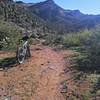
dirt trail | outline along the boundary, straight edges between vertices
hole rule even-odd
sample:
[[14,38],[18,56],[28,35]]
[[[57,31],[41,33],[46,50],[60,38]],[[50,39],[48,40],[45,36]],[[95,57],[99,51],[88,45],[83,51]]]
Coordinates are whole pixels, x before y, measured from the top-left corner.
[[60,78],[59,76],[62,71],[63,71],[64,65],[63,58],[61,54],[54,52],[52,49],[48,48],[43,49],[45,50],[41,50],[41,52],[38,52],[34,54],[38,57],[34,57],[38,59],[35,60],[36,63],[37,61],[40,66],[41,64],[40,77],[38,87],[35,94],[36,96],[35,95],[36,100],[63,100],[63,98],[60,93],[59,88],[59,82]]
[[[65,100],[60,92],[60,88],[59,88],[61,81],[61,73],[63,73],[65,65],[64,56],[65,55],[64,52],[56,51],[49,47],[39,46],[33,46],[31,50],[32,52],[32,56],[30,59],[26,60],[24,64],[20,65],[14,65],[16,66],[10,69],[6,72],[2,71],[0,73],[0,100],[5,97],[10,97],[11,99],[12,100]],[[71,56],[73,53],[71,51],[67,51],[66,56]],[[69,67],[69,63],[68,61],[68,65]]]

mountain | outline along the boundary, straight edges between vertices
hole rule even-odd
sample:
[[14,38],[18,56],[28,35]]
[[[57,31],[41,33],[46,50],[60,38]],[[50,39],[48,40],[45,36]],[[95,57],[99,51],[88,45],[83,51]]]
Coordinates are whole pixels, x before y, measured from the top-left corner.
[[[95,27],[98,24],[100,24],[100,15],[90,15],[81,13],[79,10],[68,10],[64,9],[58,5],[52,0],[47,0],[43,2],[35,3],[25,3],[21,1],[14,2],[13,0],[1,0],[0,3],[0,19],[2,20],[13,22],[19,26],[22,27],[35,30],[40,29],[39,30],[39,32],[37,31],[39,33],[43,33],[47,31],[47,32],[52,30],[53,31],[57,33],[61,33],[73,32],[77,32],[86,28],[86,29],[90,29]],[[37,26],[37,29],[36,28]]]
[[35,14],[46,22],[49,27],[50,28],[51,28],[56,31],[65,33],[66,32],[76,32],[81,30],[82,29],[88,28],[89,29],[95,27],[95,25],[99,24],[100,22],[100,15],[90,15],[81,13],[79,10],[66,10],[57,5],[53,0],[47,0],[43,2],[42,2],[29,6],[29,10],[33,13]]
[[16,1],[16,4],[19,4],[23,6],[27,6],[26,7],[34,5],[34,3],[26,3],[22,1]]

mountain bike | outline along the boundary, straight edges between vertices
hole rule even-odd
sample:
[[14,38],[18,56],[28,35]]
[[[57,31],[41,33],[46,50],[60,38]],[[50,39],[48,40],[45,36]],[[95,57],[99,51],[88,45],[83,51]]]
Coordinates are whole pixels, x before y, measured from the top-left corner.
[[16,54],[17,62],[20,64],[22,64],[26,58],[31,56],[30,51],[30,49],[28,43],[28,39],[27,41],[23,41],[25,42],[21,45],[23,46],[19,46],[18,45]]

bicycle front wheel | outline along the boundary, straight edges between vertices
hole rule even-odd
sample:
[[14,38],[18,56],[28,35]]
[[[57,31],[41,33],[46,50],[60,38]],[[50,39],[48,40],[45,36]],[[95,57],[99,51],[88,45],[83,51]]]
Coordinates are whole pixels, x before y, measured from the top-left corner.
[[21,64],[23,63],[25,59],[25,55],[24,50],[22,47],[19,47],[17,50],[17,54],[16,55],[18,63]]

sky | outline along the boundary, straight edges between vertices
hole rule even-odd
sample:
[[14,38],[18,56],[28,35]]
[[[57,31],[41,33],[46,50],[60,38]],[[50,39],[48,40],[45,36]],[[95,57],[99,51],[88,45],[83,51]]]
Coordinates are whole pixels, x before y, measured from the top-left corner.
[[[100,14],[100,0],[54,0],[58,5],[65,9],[76,10],[78,9],[79,10],[83,13],[86,14]],[[28,2],[35,3],[44,1],[46,0],[21,0],[28,3],[30,3]]]

